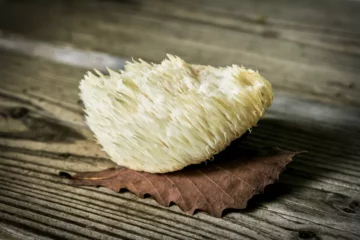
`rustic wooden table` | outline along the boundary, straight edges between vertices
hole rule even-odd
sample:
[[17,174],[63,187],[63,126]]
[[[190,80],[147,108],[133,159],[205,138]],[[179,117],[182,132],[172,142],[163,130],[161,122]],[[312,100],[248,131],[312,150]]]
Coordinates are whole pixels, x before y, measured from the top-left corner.
[[[117,1],[1,1],[0,6],[0,239],[114,239],[118,238],[141,239],[360,239],[360,32],[360,2],[352,0],[307,0],[299,1],[283,0],[201,1],[181,0],[166,1],[125,0]],[[265,146],[274,145],[291,150],[306,149],[308,154],[297,156],[282,175],[279,182],[266,188],[265,193],[252,199],[246,210],[228,212],[221,220],[200,212],[191,216],[182,213],[177,206],[161,207],[152,199],[139,199],[130,193],[115,193],[105,189],[79,188],[68,186],[57,175],[62,170],[71,172],[103,169],[114,165],[94,141],[90,132],[84,123],[83,114],[78,96],[78,83],[87,69],[109,67],[121,68],[126,60],[132,57],[158,62],[164,58],[166,53],[177,54],[189,62],[222,66],[234,63],[256,69],[274,84],[275,101],[267,115],[252,132],[247,141],[248,145]]]

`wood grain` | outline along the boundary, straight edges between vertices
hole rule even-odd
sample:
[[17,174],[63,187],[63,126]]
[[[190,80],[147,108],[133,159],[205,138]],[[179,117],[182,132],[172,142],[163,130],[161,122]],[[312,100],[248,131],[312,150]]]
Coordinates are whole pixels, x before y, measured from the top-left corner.
[[[359,73],[359,20],[360,3],[355,1],[321,0],[315,2],[308,0],[295,2],[282,0],[265,1],[214,1],[138,1],[54,1],[50,4],[44,1],[3,1],[0,5],[0,134],[0,239],[356,239],[360,238],[360,144]],[[238,63],[256,68],[273,82],[276,92],[274,104],[245,140],[238,143],[240,148],[275,146],[291,150],[308,150],[307,154],[297,156],[282,175],[278,183],[268,186],[263,193],[251,199],[246,210],[229,211],[221,220],[200,212],[192,216],[185,214],[175,205],[168,208],[160,207],[152,198],[139,199],[129,192],[115,193],[103,188],[72,187],[57,175],[61,171],[73,172],[101,170],[115,165],[94,140],[91,132],[84,123],[82,105],[78,97],[78,84],[86,70],[102,63],[121,67],[126,59],[133,56],[155,61],[161,60],[166,52],[178,54],[192,62],[219,65]]]
[[[111,238],[124,237],[136,239],[145,237],[182,239],[187,238],[228,238],[277,239],[281,237],[290,238],[311,232],[322,238],[337,238],[352,239],[360,235],[358,227],[359,213],[355,206],[359,199],[359,140],[357,136],[359,129],[352,117],[359,115],[359,109],[350,107],[340,109],[336,106],[296,99],[292,99],[289,95],[280,95],[281,100],[271,108],[266,118],[261,121],[242,145],[244,147],[277,145],[291,150],[306,149],[310,153],[298,157],[291,163],[278,184],[269,187],[263,195],[257,197],[250,202],[248,210],[229,214],[220,220],[201,213],[193,217],[184,215],[175,205],[168,209],[160,207],[151,199],[139,200],[129,193],[116,194],[103,189],[74,188],[66,185],[57,175],[59,171],[86,171],[106,168],[114,165],[93,141],[90,133],[86,126],[75,123],[70,119],[82,118],[81,107],[77,102],[76,90],[63,101],[61,95],[42,93],[49,88],[43,87],[33,90],[29,87],[51,80],[51,73],[56,69],[72,74],[76,69],[48,61],[30,58],[7,52],[6,56],[10,63],[14,59],[20,59],[27,68],[19,68],[17,72],[16,83],[9,80],[12,75],[11,67],[9,78],[3,77],[3,88],[1,93],[2,131],[0,144],[1,158],[0,168],[1,174],[0,198],[3,223],[8,225],[16,222],[26,229],[40,231],[43,236],[64,236],[69,239],[94,238]],[[303,109],[309,106],[315,108],[315,114],[323,108],[329,109],[330,113],[338,111],[339,117],[332,119],[327,118],[325,113],[315,122],[310,122],[311,112],[304,116]],[[51,84],[52,88],[67,88],[70,83],[65,80],[59,81],[54,80]],[[290,103],[295,102],[299,107],[293,110],[291,116],[286,114],[287,108],[284,102]],[[41,69],[41,66],[46,66],[42,76],[26,73],[32,69]],[[19,82],[27,91],[16,91],[16,86]],[[48,97],[39,101],[38,95],[44,95]],[[64,113],[68,114],[66,120],[60,116]],[[35,122],[43,127],[34,127]],[[33,76],[32,80],[28,82],[28,76]],[[62,103],[68,102],[71,108]],[[0,69],[5,73],[7,69]],[[76,80],[72,87],[76,87]]]
[[[29,2],[5,2],[0,9],[0,28],[6,33],[15,33],[50,42],[64,44],[83,49],[110,53],[124,58],[139,57],[152,61],[161,61],[167,53],[178,54],[190,62],[216,65],[241,64],[258,70],[273,82],[276,89],[290,91],[301,95],[305,93],[324,98],[324,100],[359,105],[359,55],[360,51],[359,42],[360,31],[357,25],[359,18],[356,13],[360,10],[360,4],[349,0],[346,4],[336,0],[331,1],[325,0],[315,2],[305,1],[295,4],[283,0],[265,1],[225,1],[220,4],[215,1],[150,1],[131,0],[114,2],[104,1],[78,1],[72,4],[66,4],[62,1],[54,1],[50,4],[43,1]],[[27,22],[26,28],[22,23]]]

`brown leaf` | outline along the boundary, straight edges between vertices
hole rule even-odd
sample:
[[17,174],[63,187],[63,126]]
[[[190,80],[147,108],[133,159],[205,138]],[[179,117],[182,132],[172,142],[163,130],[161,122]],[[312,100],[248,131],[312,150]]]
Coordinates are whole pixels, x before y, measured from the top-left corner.
[[139,172],[125,168],[112,168],[97,172],[90,172],[78,173],[71,177],[71,185],[100,186],[108,188],[114,191],[119,191],[122,189],[127,189],[143,199],[146,193],[150,195],[160,204],[164,206],[169,206],[171,202],[175,203],[185,212],[189,214],[193,214],[195,210],[201,210],[217,217],[221,217],[223,210],[230,208],[235,209],[241,209],[246,207],[248,201],[253,195],[263,191],[265,186],[274,182],[285,167],[292,159],[292,157],[301,152],[291,152],[279,149],[272,149],[264,152],[258,151],[251,151],[244,152],[227,150],[217,156],[215,160],[204,164],[194,165],[186,168],[180,171],[163,174],[152,174],[143,172]]

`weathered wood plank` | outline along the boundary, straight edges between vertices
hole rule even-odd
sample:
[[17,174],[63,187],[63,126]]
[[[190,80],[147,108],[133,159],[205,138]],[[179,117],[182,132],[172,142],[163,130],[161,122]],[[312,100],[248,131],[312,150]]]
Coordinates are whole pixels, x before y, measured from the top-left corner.
[[[53,239],[55,238],[45,237],[43,233],[37,229],[32,229],[29,227],[27,227],[27,230],[23,230],[24,226],[23,226],[18,222],[11,222],[7,224],[3,223],[0,223],[0,238],[2,239],[11,240],[20,239],[24,239],[37,240],[35,239],[42,240],[46,240]],[[30,231],[32,230],[33,232]]]
[[[48,200],[43,202],[43,204],[51,204],[51,207],[58,208],[54,201],[55,196],[48,198],[44,197],[45,193],[43,192],[52,192],[58,196],[67,196],[58,203],[65,206],[74,199],[85,196],[87,202],[89,197],[94,198],[95,196],[96,201],[102,203],[100,209],[104,209],[100,212],[106,211],[109,207],[108,201],[116,201],[117,203],[119,198],[125,201],[125,206],[116,209],[116,213],[114,213],[114,209],[109,213],[115,216],[113,216],[108,219],[102,217],[102,221],[109,222],[120,213],[124,210],[128,213],[124,215],[128,218],[135,218],[134,213],[128,211],[129,206],[126,203],[128,201],[135,200],[133,207],[138,210],[144,211],[146,216],[151,219],[154,213],[151,213],[156,209],[157,215],[168,218],[167,221],[171,226],[175,220],[169,221],[173,214],[180,211],[175,207],[171,207],[172,211],[170,212],[163,208],[159,207],[152,200],[138,200],[130,194],[122,194],[117,196],[114,194],[106,190],[95,191],[91,189],[87,190],[82,188],[80,189],[69,187],[60,183],[53,171],[47,172],[48,167],[40,167],[36,164],[25,164],[19,160],[17,165],[13,160],[2,160],[2,164],[0,166],[2,173],[2,181],[6,181],[1,188],[1,195],[11,195],[12,199],[14,196],[4,190],[4,188],[10,191],[16,191],[29,201],[32,203],[34,198],[43,198]],[[255,208],[248,210],[256,218],[251,221],[251,216],[246,217],[248,214],[230,213],[228,216],[221,220],[214,219],[206,215],[198,214],[197,217],[204,218],[216,225],[220,223],[224,224],[225,229],[231,227],[232,231],[240,227],[235,228],[227,223],[229,219],[236,224],[238,219],[241,224],[242,228],[247,225],[250,224],[251,228],[257,232],[264,232],[271,236],[271,232],[276,229],[272,226],[264,223],[265,225],[261,224],[258,230],[255,226],[251,226],[251,222],[255,223],[256,219],[260,223],[262,218],[269,212],[275,212],[284,218],[294,219],[295,223],[291,226],[299,231],[305,230],[303,225],[299,225],[295,222],[301,222],[308,225],[305,229],[309,228],[312,229],[321,230],[325,232],[334,234],[336,231],[330,229],[326,222],[320,225],[316,218],[321,217],[322,220],[334,221],[333,225],[337,230],[337,234],[344,237],[347,236],[339,233],[344,231],[343,227],[341,230],[337,229],[345,226],[338,226],[333,218],[335,215],[330,212],[332,219],[320,215],[322,214],[329,215],[328,210],[332,208],[330,206],[324,209],[324,205],[319,201],[317,201],[320,208],[313,208],[315,206],[312,202],[311,195],[308,195],[310,200],[304,203],[312,206],[311,210],[313,211],[310,216],[303,201],[300,203],[298,198],[294,201],[290,201],[291,199],[282,203],[268,203],[264,205],[264,209]],[[271,237],[275,239],[288,234],[289,237],[297,233],[296,231],[286,233],[283,229],[280,233],[281,226],[277,226],[277,229],[272,234],[278,234]],[[346,222],[343,222],[347,229],[351,229],[351,225],[356,227],[356,222],[350,223],[345,213],[341,220]],[[198,228],[200,223],[196,223],[196,218],[192,219],[184,215],[185,219],[181,222],[186,223],[191,220],[190,226],[195,223]],[[74,210],[80,207],[82,203],[76,201],[71,207],[71,213],[77,212]],[[89,217],[89,213],[94,206],[87,203],[84,209],[87,213],[85,216]],[[26,197],[33,191],[33,188],[40,188],[42,193],[35,194],[30,197]],[[294,212],[292,204],[300,204],[299,208]],[[230,234],[227,229],[219,236],[223,237]],[[141,201],[150,204],[148,207],[142,207]],[[209,230],[205,227],[210,223],[204,224],[204,232]],[[248,234],[244,229],[236,234],[244,233]],[[27,191],[18,190],[23,186]],[[261,235],[253,236],[257,239],[261,238]],[[312,222],[317,224],[311,228],[310,228]],[[63,191],[69,191],[73,194],[68,194]],[[149,211],[148,208],[156,208],[152,211]],[[215,238],[214,233],[209,233]],[[213,229],[217,232],[222,230]],[[61,208],[56,210],[62,212]],[[233,238],[237,235],[234,235],[229,238]],[[306,217],[300,215],[306,214]],[[289,227],[288,223],[285,228]],[[122,228],[127,226],[121,225]],[[49,188],[49,184],[51,184],[51,188]],[[259,209],[260,213],[256,213]],[[175,226],[179,226],[178,222]],[[156,228],[157,230],[162,224]],[[81,212],[81,215],[86,213]],[[355,227],[353,230],[357,231]],[[146,219],[145,216],[141,217]]]
[[[273,82],[276,89],[297,92],[301,94],[305,92],[324,97],[328,100],[339,101],[358,105],[360,99],[358,94],[359,58],[359,40],[360,33],[357,26],[358,17],[355,13],[360,10],[360,3],[347,1],[345,5],[340,1],[319,1],[315,3],[305,2],[294,4],[287,1],[277,0],[270,3],[266,1],[255,2],[251,1],[225,1],[220,4],[215,1],[187,1],[180,4],[176,1],[126,1],[126,4],[92,1],[76,3],[68,5],[60,1],[52,2],[51,6],[42,1],[29,3],[5,2],[2,8],[0,27],[5,31],[20,33],[30,37],[53,42],[61,42],[83,49],[89,49],[106,52],[123,57],[140,57],[154,61],[160,61],[168,52],[180,55],[190,62],[218,65],[240,64],[257,69]],[[25,28],[21,25],[22,20],[31,25]],[[345,17],[349,14],[354,14],[351,18]]]
[[[86,171],[106,168],[114,165],[91,139],[91,134],[85,125],[81,126],[58,118],[62,110],[72,115],[81,116],[80,105],[73,104],[74,111],[70,111],[61,104],[60,97],[49,95],[54,101],[38,101],[36,96],[15,90],[10,81],[4,81],[1,98],[2,112],[7,114],[1,121],[2,131],[10,133],[2,136],[0,143],[0,167],[2,184],[0,188],[1,209],[6,212],[0,217],[8,221],[19,221],[25,225],[43,231],[44,225],[47,230],[44,234],[59,236],[65,231],[69,232],[66,238],[97,236],[95,238],[127,236],[131,238],[142,237],[133,235],[139,227],[143,228],[140,232],[156,238],[231,238],[270,239],[291,238],[311,232],[322,238],[334,238],[353,239],[360,235],[358,228],[359,214],[355,207],[359,200],[359,145],[350,144],[348,138],[354,143],[360,142],[357,136],[359,128],[351,119],[358,114],[358,110],[350,107],[340,109],[335,106],[304,100],[296,100],[285,94],[280,102],[274,104],[268,115],[249,136],[243,146],[266,146],[275,144],[285,148],[310,150],[308,154],[297,157],[282,176],[280,182],[268,188],[265,195],[258,197],[251,201],[248,210],[228,214],[220,220],[201,213],[193,217],[184,215],[177,207],[163,208],[150,199],[140,200],[129,193],[116,194],[104,189],[75,188],[65,185],[56,174],[60,171]],[[67,122],[67,127],[79,133],[71,142],[66,142],[68,135],[58,138],[53,138],[51,143],[40,139],[28,139],[27,135],[19,134],[17,138],[12,138],[14,129],[29,132],[33,135],[43,132],[42,128],[35,128],[30,126],[8,128],[9,124],[18,126],[28,122],[27,118],[45,123],[51,119],[58,124],[47,132],[58,134],[58,128]],[[321,118],[314,109],[314,114],[303,115],[303,111],[310,106],[316,109],[318,103],[318,109],[326,108],[329,115],[336,112],[340,116],[329,119],[325,112]],[[291,115],[285,113],[289,108],[283,105],[294,100],[298,107],[293,109]],[[29,112],[19,117],[12,111],[15,105],[15,109],[28,108]],[[69,83],[65,81],[53,81],[53,87],[61,86]],[[70,102],[76,103],[77,93],[69,96]],[[22,82],[22,86],[26,88],[26,81],[21,81],[21,68],[17,79]],[[110,230],[115,226],[121,227],[115,231]],[[39,76],[36,81],[41,81],[45,77]],[[49,221],[54,228],[46,227]],[[47,63],[41,61],[37,64]]]
[[[360,239],[360,128],[358,124],[360,118],[359,77],[360,72],[359,39],[360,3],[355,1],[320,0],[315,2],[308,0],[296,2],[283,0],[265,1],[236,0],[218,1],[139,1],[77,1],[70,4],[63,1],[54,1],[50,4],[44,1],[5,1],[0,3],[0,224],[0,238],[13,239],[116,239],[120,238],[141,239],[322,239]],[[129,57],[140,57],[154,61],[162,60],[166,52],[178,54],[192,62],[219,65],[238,63],[257,69],[273,82],[276,93],[275,101],[266,116],[245,140],[239,144],[239,148],[274,145],[291,150],[306,149],[308,153],[296,157],[281,176],[280,181],[266,188],[265,193],[254,197],[245,211],[230,211],[220,220],[203,213],[192,216],[184,215],[177,206],[161,207],[152,199],[139,199],[130,193],[115,193],[106,189],[78,188],[68,186],[66,180],[59,179],[58,172],[64,170],[70,172],[100,170],[114,165],[96,143],[84,122],[82,107],[78,97],[78,83],[87,69],[107,65],[120,68]]]

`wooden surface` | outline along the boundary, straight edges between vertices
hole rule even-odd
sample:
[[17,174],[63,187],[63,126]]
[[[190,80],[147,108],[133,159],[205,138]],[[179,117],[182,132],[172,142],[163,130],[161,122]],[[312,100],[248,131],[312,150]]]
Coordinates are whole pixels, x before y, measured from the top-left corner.
[[[8,1],[0,2],[0,239],[147,239],[360,239],[360,234],[360,54],[360,2],[347,0],[292,1],[288,0],[166,1],[127,0],[119,1]],[[164,58],[166,53],[177,54],[189,62],[216,65],[240,64],[256,69],[273,83],[276,95],[274,104],[246,141],[245,146],[268,146],[275,145],[291,150],[306,149],[309,153],[297,156],[282,175],[279,182],[266,188],[265,193],[254,197],[245,211],[229,211],[221,220],[200,212],[191,217],[181,212],[177,206],[161,207],[153,199],[139,199],[130,193],[115,193],[103,188],[70,187],[58,175],[59,171],[87,171],[103,169],[114,165],[94,141],[91,133],[84,123],[81,103],[78,97],[78,83],[85,72],[94,67],[104,69],[105,65],[120,69],[125,60],[134,57],[157,62]]]

